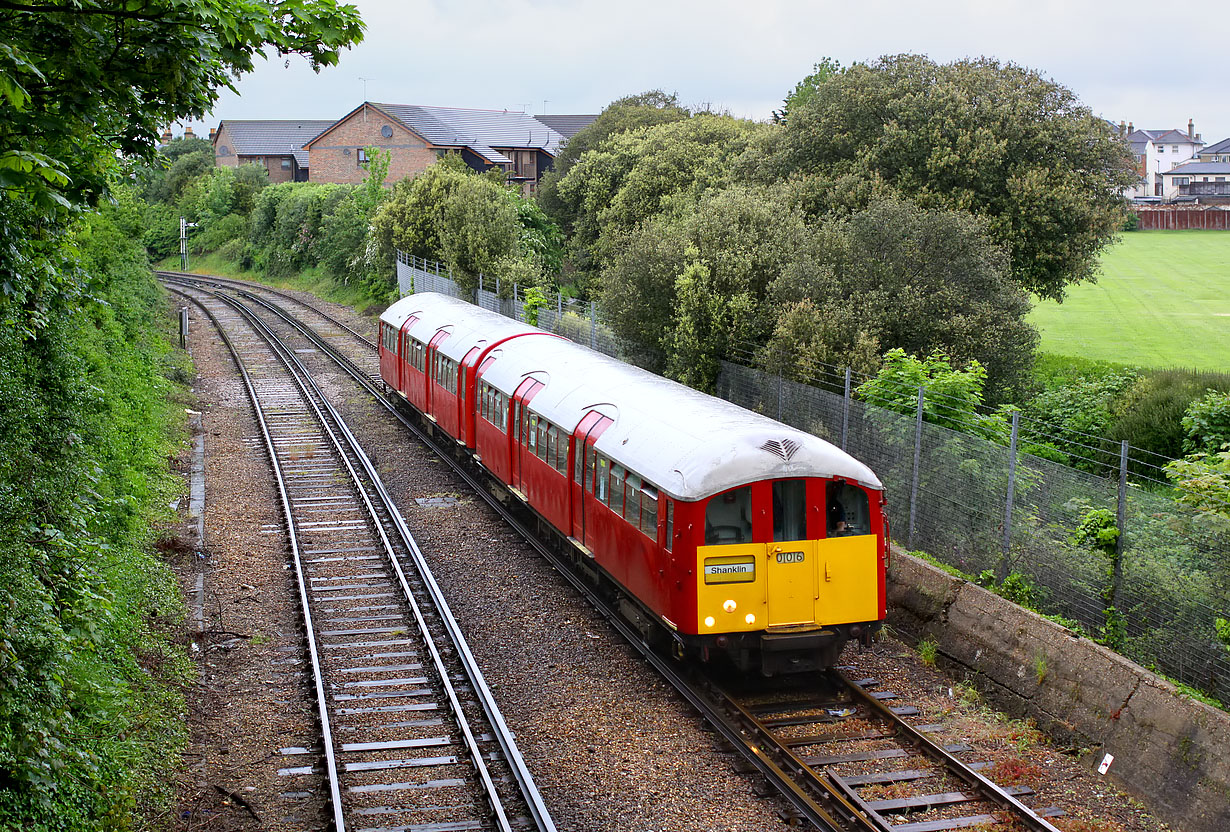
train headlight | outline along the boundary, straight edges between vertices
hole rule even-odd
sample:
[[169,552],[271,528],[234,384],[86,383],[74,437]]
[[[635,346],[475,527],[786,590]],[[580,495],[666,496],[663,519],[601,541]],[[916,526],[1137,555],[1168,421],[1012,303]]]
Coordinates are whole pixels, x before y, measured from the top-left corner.
[[723,603],[723,609],[728,613],[733,613],[736,608],[736,601],[729,599]]
[[745,622],[750,625],[755,623],[756,619],[755,615],[749,612],[745,617]]
[[715,620],[713,616],[707,616],[704,621],[706,627],[715,627]]

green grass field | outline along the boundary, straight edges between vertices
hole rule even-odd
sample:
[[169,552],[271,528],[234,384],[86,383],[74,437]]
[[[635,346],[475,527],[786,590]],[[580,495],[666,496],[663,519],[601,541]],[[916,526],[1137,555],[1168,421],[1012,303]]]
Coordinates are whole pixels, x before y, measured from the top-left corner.
[[1177,367],[1230,371],[1230,231],[1139,231],[1124,233],[1120,242],[1103,252],[1098,284],[1073,286],[1062,305],[1049,300],[1038,304],[1029,319],[1041,332],[1041,351],[1148,367]]

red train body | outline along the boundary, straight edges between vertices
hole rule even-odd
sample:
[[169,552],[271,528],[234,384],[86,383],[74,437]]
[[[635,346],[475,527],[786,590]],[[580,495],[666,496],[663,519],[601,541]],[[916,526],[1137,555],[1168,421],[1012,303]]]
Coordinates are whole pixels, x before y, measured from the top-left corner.
[[873,631],[884,618],[888,545],[882,485],[867,467],[823,440],[515,321],[446,296],[416,293],[395,303],[381,317],[380,368],[385,384],[454,441],[508,491],[552,527],[579,562],[618,590],[621,611],[649,637],[671,640],[676,655],[708,660],[724,654],[742,669],[774,673],[815,669],[832,663],[847,640]]

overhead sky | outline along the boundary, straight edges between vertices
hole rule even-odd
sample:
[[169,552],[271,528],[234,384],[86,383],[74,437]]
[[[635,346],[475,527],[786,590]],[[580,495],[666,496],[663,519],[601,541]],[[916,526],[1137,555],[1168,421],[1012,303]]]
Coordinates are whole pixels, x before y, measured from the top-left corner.
[[368,28],[364,42],[342,55],[340,64],[315,75],[301,58],[270,58],[238,83],[239,95],[225,93],[199,132],[223,119],[338,119],[363,101],[562,113],[597,113],[613,99],[655,88],[676,93],[685,105],[705,105],[762,121],[823,56],[846,64],[904,52],[921,53],[941,62],[984,55],[1030,67],[1073,90],[1097,115],[1145,128],[1186,128],[1189,117],[1208,144],[1230,136],[1230,95],[1226,85],[1224,20],[1202,20],[1202,10],[1139,0],[816,0],[354,0]]

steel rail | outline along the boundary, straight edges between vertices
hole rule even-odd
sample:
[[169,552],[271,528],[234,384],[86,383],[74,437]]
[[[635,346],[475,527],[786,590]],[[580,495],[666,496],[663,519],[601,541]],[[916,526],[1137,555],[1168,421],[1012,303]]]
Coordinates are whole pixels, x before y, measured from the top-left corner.
[[[310,387],[323,404],[333,421],[346,438],[351,451],[364,463],[369,485],[378,482],[378,476],[342,418],[320,389],[299,359],[261,319],[243,306],[223,296],[217,296],[239,311],[263,334],[291,370],[304,395],[333,444],[366,508],[419,627],[429,651],[472,760],[499,826],[503,832],[512,832],[512,828],[489,770],[484,762],[481,749],[464,712],[447,668],[397,558],[378,512],[370,499],[363,481],[347,456],[341,442],[306,388]],[[400,516],[390,500],[382,507],[390,518]],[[448,631],[455,647],[459,629],[453,628]],[[378,493],[388,498],[381,488]]]
[[[479,701],[487,717],[537,826],[543,832],[552,832],[555,828],[553,821],[503,715],[461,630],[415,539],[362,447],[338,414],[337,420],[355,454],[367,473],[371,484],[387,507],[387,512],[403,543],[409,552],[459,656],[468,680],[479,695]],[[233,290],[276,314],[323,350],[347,372],[387,407],[387,402],[365,373],[347,357],[301,322],[263,299],[239,290]],[[399,577],[404,582],[400,564],[393,558],[393,563]],[[321,394],[325,405],[336,415],[333,405]]]
[[245,290],[255,290],[265,292],[287,300],[311,311],[348,333],[374,350],[379,348],[365,336],[322,310],[283,291],[254,282],[216,276],[169,271],[156,271],[155,273],[161,276],[178,279],[184,282],[201,283],[241,291],[235,287],[241,287]]
[[[410,552],[431,599],[488,719],[538,829],[542,832],[554,832],[555,826],[506,723],[458,625],[413,536],[358,440],[298,358],[278,338],[283,360],[297,366],[303,380],[296,378],[301,387],[305,380],[317,394],[363,469],[369,486],[376,492],[390,523],[396,530],[403,546]],[[414,613],[461,728],[501,829],[510,831],[511,825],[461,706],[443,659],[427,630],[427,625],[404,572],[358,474],[343,451],[341,456],[358,491],[373,518],[375,527],[386,548],[390,564]],[[226,287],[278,314],[308,338],[332,354],[337,351],[312,331],[263,299]],[[266,340],[277,337],[260,318],[232,300],[215,293],[216,297],[231,305],[266,333]],[[317,409],[319,421],[340,449],[340,442]],[[317,405],[307,397],[315,410]]]
[[950,752],[927,737],[881,701],[853,682],[844,672],[835,669],[828,672],[830,677],[836,680],[862,704],[878,718],[893,726],[906,740],[923,754],[939,763],[946,771],[962,780],[972,787],[978,795],[1008,811],[1031,832],[1061,832],[1057,828],[986,777],[967,766]]
[[342,804],[336,760],[333,750],[332,733],[315,629],[309,607],[309,599],[302,562],[297,529],[283,473],[258,395],[236,347],[216,316],[198,299],[178,290],[172,290],[198,306],[212,322],[226,345],[241,375],[256,417],[275,478],[284,518],[287,524],[288,535],[300,598],[301,611],[303,616],[317,702],[317,709],[322,729],[327,777],[329,782],[335,832],[345,832],[346,827]]

